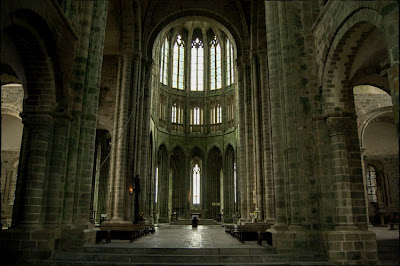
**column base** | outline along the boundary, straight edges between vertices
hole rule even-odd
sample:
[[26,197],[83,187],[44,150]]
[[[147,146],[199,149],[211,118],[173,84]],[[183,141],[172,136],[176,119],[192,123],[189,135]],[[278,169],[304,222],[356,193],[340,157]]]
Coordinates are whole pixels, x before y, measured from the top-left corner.
[[336,265],[376,265],[378,258],[376,236],[374,232],[361,230],[340,230],[335,228],[335,230],[323,232],[321,235],[322,243],[329,261]]
[[300,226],[290,226],[289,228],[285,226],[278,227],[278,229],[274,227],[266,231],[272,233],[272,244],[276,249],[278,253],[282,254],[299,253],[303,253],[305,252],[310,253],[314,253],[318,255],[323,253],[320,243],[319,238],[319,232],[312,230],[307,230]]
[[0,232],[0,249],[2,254],[2,262],[6,265],[32,264],[33,263],[51,258],[54,252],[57,240],[60,236],[60,229],[40,229],[19,227],[17,228],[11,228]]

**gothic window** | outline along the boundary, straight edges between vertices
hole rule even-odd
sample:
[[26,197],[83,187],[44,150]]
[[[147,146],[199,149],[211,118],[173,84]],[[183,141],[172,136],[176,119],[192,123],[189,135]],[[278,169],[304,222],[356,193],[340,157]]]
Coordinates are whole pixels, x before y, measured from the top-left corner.
[[216,35],[212,41],[211,40],[210,55],[210,89],[212,90],[221,89],[222,85],[221,61],[221,47],[216,37]]
[[169,84],[168,83],[168,62],[169,48],[169,44],[167,39],[165,39],[161,49],[161,53],[160,72],[160,82],[165,85]]
[[171,122],[175,124],[183,124],[183,110],[181,106],[179,104],[175,103],[172,105],[171,116]]
[[171,117],[171,122],[173,123],[177,123],[177,106],[175,102],[172,106]]
[[193,166],[193,204],[200,204],[200,168],[198,164],[195,164],[194,168]]
[[178,89],[183,90],[184,88],[184,43],[181,36],[179,35],[178,34],[173,50],[173,64],[172,83],[172,87]]
[[203,42],[197,38],[192,42],[191,55],[191,91],[203,91],[203,74],[204,70],[203,51]]
[[369,202],[377,202],[377,198],[376,194],[377,190],[376,171],[374,167],[372,166],[368,166],[367,173],[367,186],[368,198]]
[[192,121],[191,125],[202,125],[202,110],[198,107],[194,107],[192,110]]
[[217,107],[217,115],[216,119],[217,117],[216,123],[218,124],[222,123],[222,108],[220,104],[218,104]]
[[215,105],[214,105],[211,110],[211,124],[213,125],[222,123],[222,108],[220,104],[219,103]]
[[233,47],[229,40],[230,39],[227,39],[226,44],[226,85],[228,86],[234,83],[234,78],[233,51]]

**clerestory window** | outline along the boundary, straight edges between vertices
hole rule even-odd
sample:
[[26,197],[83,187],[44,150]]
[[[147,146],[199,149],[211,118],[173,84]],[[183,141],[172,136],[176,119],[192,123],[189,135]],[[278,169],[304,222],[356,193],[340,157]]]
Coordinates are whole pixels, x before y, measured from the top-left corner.
[[234,66],[233,57],[234,59],[233,50],[233,46],[229,40],[230,39],[227,39],[226,44],[226,85],[228,86],[234,83]]
[[191,125],[202,125],[202,110],[198,107],[194,107],[192,110]]
[[173,65],[172,82],[172,86],[173,88],[183,90],[184,88],[184,41],[183,41],[181,36],[179,34],[176,41],[174,45],[173,56]]
[[204,63],[203,54],[203,42],[197,38],[192,42],[191,55],[191,91],[202,91],[204,90],[203,83]]
[[212,90],[221,89],[222,87],[222,80],[221,53],[221,47],[216,36],[215,36],[213,40],[211,41],[210,46],[210,89]]
[[165,85],[169,84],[168,83],[168,62],[169,48],[169,44],[167,39],[166,38],[161,48],[161,52],[160,73],[160,82]]

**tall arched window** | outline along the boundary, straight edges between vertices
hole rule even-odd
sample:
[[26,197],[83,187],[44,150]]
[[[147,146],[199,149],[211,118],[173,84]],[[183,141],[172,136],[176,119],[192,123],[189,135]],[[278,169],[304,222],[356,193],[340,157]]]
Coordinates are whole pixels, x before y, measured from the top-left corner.
[[203,55],[203,42],[197,38],[192,42],[191,55],[191,91],[204,91],[203,84],[204,62]]
[[161,52],[160,73],[160,82],[165,85],[169,84],[168,83],[168,62],[169,48],[169,44],[167,39],[166,38],[161,48]]
[[216,36],[215,36],[210,45],[210,89],[213,90],[217,89],[221,89],[222,85],[221,60],[221,47]]
[[183,90],[184,88],[184,41],[183,41],[181,36],[179,34],[176,41],[174,45],[173,56],[173,64],[172,83],[172,87],[178,89]]
[[376,194],[377,190],[376,171],[374,167],[372,166],[368,166],[367,173],[367,186],[368,198],[369,202],[377,202],[377,198]]
[[192,111],[192,125],[200,125],[202,124],[202,120],[201,109],[198,107],[194,107]]
[[226,85],[228,86],[234,83],[234,74],[233,55],[233,47],[229,40],[230,39],[227,39],[226,44],[226,64],[227,62],[226,69],[227,73],[226,74]]
[[177,106],[175,102],[172,106],[171,115],[171,122],[173,123],[177,123]]
[[194,168],[193,166],[193,204],[200,204],[200,168],[198,164],[195,164]]

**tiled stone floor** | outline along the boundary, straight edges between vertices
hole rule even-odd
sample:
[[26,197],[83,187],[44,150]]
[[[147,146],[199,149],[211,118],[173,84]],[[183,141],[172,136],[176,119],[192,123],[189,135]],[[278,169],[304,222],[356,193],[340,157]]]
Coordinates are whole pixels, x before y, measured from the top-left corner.
[[[192,228],[191,225],[178,225],[160,224],[156,229],[155,233],[140,238],[131,243],[126,241],[114,240],[108,244],[103,244],[109,247],[156,248],[254,248],[261,247],[257,245],[256,241],[248,241],[243,244],[236,239],[226,233],[225,232],[225,228],[220,225],[200,225],[196,228]],[[262,246],[267,246],[265,242]]]

